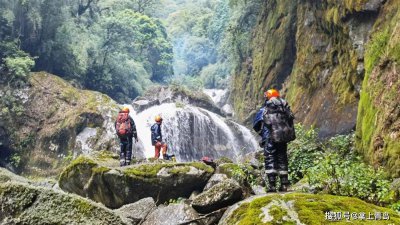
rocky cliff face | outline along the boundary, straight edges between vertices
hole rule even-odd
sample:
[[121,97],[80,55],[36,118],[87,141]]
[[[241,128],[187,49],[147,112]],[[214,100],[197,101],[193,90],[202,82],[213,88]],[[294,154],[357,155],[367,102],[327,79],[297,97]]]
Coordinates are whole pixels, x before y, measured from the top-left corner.
[[400,177],[400,161],[399,157],[400,149],[400,78],[399,74],[400,68],[400,12],[399,5],[400,1],[388,1],[381,11],[379,17],[374,26],[372,35],[367,47],[365,58],[365,77],[363,82],[360,102],[358,110],[357,129],[356,135],[358,148],[366,157],[367,159],[375,165],[385,166],[392,176]]
[[263,101],[263,92],[272,85],[276,85],[281,88],[290,102],[298,120],[308,125],[314,125],[320,129],[320,136],[328,136],[338,133],[346,133],[355,127],[359,94],[364,73],[363,61],[365,45],[371,28],[383,1],[375,1],[371,6],[369,1],[358,1],[354,3],[350,1],[279,1],[271,0],[266,3],[263,11],[259,17],[259,26],[255,29],[252,45],[252,70],[248,70],[248,65],[244,63],[240,72],[235,75],[233,98],[235,111],[241,120],[250,120],[245,116],[254,111]]
[[242,121],[250,122],[255,112],[263,101],[263,91],[274,85],[278,86],[289,101],[296,114],[297,121],[320,129],[320,136],[325,137],[348,132],[357,128],[358,146],[368,159],[378,165],[385,165],[398,175],[399,162],[393,156],[398,155],[399,143],[399,108],[398,64],[399,58],[399,20],[398,13],[400,1],[368,0],[355,1],[351,0],[341,1],[335,0],[313,1],[285,1],[267,0],[259,17],[258,27],[254,28],[250,59],[244,62],[234,76],[233,89],[231,96],[236,115]]

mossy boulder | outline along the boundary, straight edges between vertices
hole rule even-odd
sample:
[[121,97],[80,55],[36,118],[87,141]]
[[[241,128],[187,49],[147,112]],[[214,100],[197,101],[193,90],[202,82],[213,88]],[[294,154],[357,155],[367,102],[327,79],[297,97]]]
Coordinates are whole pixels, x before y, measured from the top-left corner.
[[10,181],[14,181],[22,183],[29,183],[30,181],[23,177],[17,175],[4,168],[1,168],[0,166],[0,183],[4,183]]
[[[320,195],[296,193],[289,193],[285,194],[270,194],[262,196],[257,196],[247,199],[232,206],[226,211],[218,225],[228,225],[235,224],[239,225],[262,224],[270,225],[277,224],[308,225],[331,224],[350,224],[343,215],[347,212],[351,213],[357,213],[357,217],[361,214],[365,213],[365,219],[350,219],[351,224],[369,224],[377,225],[396,224],[400,223],[400,217],[398,213],[390,209],[376,206],[355,198],[329,195]],[[326,212],[338,212],[342,213],[342,219],[338,221],[330,221],[326,216]],[[375,213],[379,213],[382,216],[380,220],[367,220],[370,212],[375,219]],[[390,220],[383,220],[383,213],[389,213]]]
[[59,77],[43,72],[38,73],[33,73],[29,81],[29,88],[25,90],[27,98],[23,105],[24,109],[21,116],[15,116],[13,126],[7,126],[7,131],[12,139],[11,153],[14,157],[19,159],[19,172],[31,175],[47,176],[59,174],[63,166],[74,156],[96,150],[104,150],[117,151],[119,147],[113,128],[114,119],[120,107],[112,99],[105,95],[94,91],[83,90],[76,88],[66,81]]
[[192,206],[197,211],[201,213],[209,213],[223,208],[231,205],[243,199],[243,191],[241,187],[235,180],[231,179],[227,179],[213,186],[209,189],[200,194],[193,199]]
[[26,184],[10,182],[0,183],[0,224],[33,224],[37,225],[60,224],[82,224],[111,225],[113,224],[118,225],[125,224],[120,217],[115,214],[110,210],[98,204],[78,196],[55,191],[51,189],[35,187]]
[[135,202],[143,198],[153,197],[159,205],[171,199],[176,199],[180,197],[188,198],[193,191],[198,190],[202,190],[215,170],[211,167],[199,162],[185,163],[148,163],[133,165],[126,167],[109,167],[104,165],[99,161],[84,156],[80,156],[69,165],[62,173],[59,180],[59,187],[65,191],[80,195],[102,203],[110,208],[118,208],[123,205]]

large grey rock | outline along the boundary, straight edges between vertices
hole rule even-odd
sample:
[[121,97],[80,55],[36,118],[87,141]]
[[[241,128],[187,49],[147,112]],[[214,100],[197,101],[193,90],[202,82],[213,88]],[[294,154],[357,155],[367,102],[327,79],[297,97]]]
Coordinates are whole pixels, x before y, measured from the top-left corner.
[[115,225],[125,224],[120,217],[115,214],[110,210],[94,202],[92,202],[79,196],[58,192],[48,188],[36,187],[27,184],[11,182],[0,183],[0,224],[31,224],[38,225],[61,224],[72,224]]
[[215,185],[228,179],[227,175],[223,174],[221,174],[217,173],[213,175],[208,181],[203,191],[206,191],[213,187]]
[[194,222],[199,216],[197,212],[193,208],[186,204],[182,203],[178,204],[171,204],[167,206],[162,205],[150,214],[142,225],[174,225],[183,224],[192,225],[196,225],[199,223]]
[[208,190],[202,193],[194,198],[192,203],[192,207],[197,211],[201,213],[209,213],[216,210],[226,207],[235,203],[243,199],[243,191],[241,187],[235,180],[231,179],[227,179],[215,185]]
[[104,165],[89,158],[81,156],[77,159],[68,167],[62,173],[59,180],[59,185],[62,190],[80,195],[102,203],[110,208],[118,208],[123,205],[135,202],[143,198],[153,197],[159,205],[171,199],[176,199],[180,197],[188,198],[193,191],[198,190],[202,190],[213,173],[213,168],[199,162],[185,163],[153,163],[134,165],[126,167],[109,167]]
[[134,203],[126,205],[114,211],[117,215],[121,216],[121,217],[127,224],[132,225],[136,225],[138,224],[146,218],[151,212],[157,208],[157,207],[153,199],[154,198],[148,197],[150,198],[145,198],[138,201]]

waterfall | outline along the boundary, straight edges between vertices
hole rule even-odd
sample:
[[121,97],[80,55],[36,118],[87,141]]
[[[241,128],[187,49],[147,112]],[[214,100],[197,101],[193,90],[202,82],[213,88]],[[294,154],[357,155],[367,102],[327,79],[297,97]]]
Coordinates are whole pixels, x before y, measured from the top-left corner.
[[258,146],[257,142],[251,132],[243,126],[233,121],[218,115],[205,109],[190,105],[186,105],[175,103],[164,103],[151,107],[139,112],[135,112],[131,106],[131,115],[135,122],[138,132],[139,142],[134,147],[136,152],[144,152],[145,157],[154,157],[154,148],[151,144],[151,133],[150,128],[154,122],[155,115],[161,115],[163,119],[162,131],[164,140],[169,146],[168,153],[176,155],[177,160],[183,162],[188,161],[199,160],[201,157],[206,156],[217,158],[225,156],[230,158],[235,161],[239,160],[244,154],[258,150]]

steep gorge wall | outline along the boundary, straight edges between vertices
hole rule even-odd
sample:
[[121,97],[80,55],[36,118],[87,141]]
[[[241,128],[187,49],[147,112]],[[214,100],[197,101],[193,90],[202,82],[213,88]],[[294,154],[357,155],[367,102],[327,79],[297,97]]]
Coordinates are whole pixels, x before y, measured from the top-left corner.
[[400,160],[398,156],[400,152],[400,85],[398,71],[400,41],[399,22],[399,0],[358,0],[288,1],[267,0],[259,17],[259,22],[253,34],[252,47],[250,56],[253,60],[251,67],[244,62],[234,76],[232,99],[237,118],[248,123],[263,102],[263,92],[273,85],[278,86],[291,104],[298,122],[319,128],[321,137],[325,137],[348,132],[357,128],[356,136],[358,148],[372,164],[385,166],[395,176],[400,176]]
[[399,9],[400,1],[389,1],[382,9],[379,17],[374,26],[372,35],[367,47],[365,58],[365,77],[363,82],[360,102],[358,110],[357,127],[356,133],[357,147],[373,165],[380,166],[385,166],[392,176],[396,177],[400,177],[400,161],[399,157],[400,153],[400,78],[399,74],[400,68],[400,11]]
[[263,103],[263,91],[272,85],[276,85],[281,88],[290,102],[296,114],[297,119],[307,125],[313,125],[319,128],[322,137],[350,131],[355,127],[359,94],[364,73],[363,63],[365,44],[383,1],[336,1],[332,0],[318,1],[283,1],[269,0],[264,4],[264,8],[259,17],[259,24],[254,31],[252,46],[253,71],[249,71],[245,62],[241,67],[241,71],[235,75],[232,96],[234,107],[239,118],[244,121],[249,121],[255,111]]

